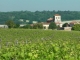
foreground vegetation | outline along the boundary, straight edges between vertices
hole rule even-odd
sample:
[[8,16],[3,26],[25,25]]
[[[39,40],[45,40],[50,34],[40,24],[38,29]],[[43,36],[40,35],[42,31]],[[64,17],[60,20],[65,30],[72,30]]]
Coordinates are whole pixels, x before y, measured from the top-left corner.
[[19,29],[0,29],[0,60],[80,60],[80,32],[76,31],[75,32],[73,31],[61,31],[45,30],[35,30]]

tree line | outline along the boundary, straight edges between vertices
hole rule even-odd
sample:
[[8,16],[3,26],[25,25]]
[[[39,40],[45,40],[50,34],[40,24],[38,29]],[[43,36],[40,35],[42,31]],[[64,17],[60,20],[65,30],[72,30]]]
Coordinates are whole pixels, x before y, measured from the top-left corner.
[[[33,20],[34,21],[41,22],[45,22],[48,18],[52,17],[56,14],[60,14],[62,17],[62,21],[69,20],[75,20],[80,19],[80,11],[58,11],[52,10],[54,11],[37,11],[33,12],[29,11],[19,11],[5,12],[0,12],[0,24],[4,24],[7,20],[12,20],[16,23],[23,24],[27,24],[25,23],[31,24]],[[29,22],[26,22],[26,20],[29,20]],[[20,21],[22,18],[23,22]]]

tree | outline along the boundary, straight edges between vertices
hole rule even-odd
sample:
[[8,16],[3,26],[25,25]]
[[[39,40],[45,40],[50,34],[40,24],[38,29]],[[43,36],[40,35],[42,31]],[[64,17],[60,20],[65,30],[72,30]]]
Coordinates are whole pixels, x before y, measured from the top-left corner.
[[38,23],[38,29],[43,29],[43,24],[42,23]]
[[37,24],[33,24],[33,29],[43,29],[43,27],[42,23],[35,23]]
[[29,20],[31,22],[29,22],[31,25],[32,21],[33,21],[36,20],[34,21],[45,22],[48,18],[53,17],[53,15],[57,13],[61,15],[62,17],[62,19],[63,21],[68,20],[68,21],[71,20],[75,20],[80,19],[80,11],[37,11],[33,12],[27,11],[14,11],[12,12],[0,12],[0,24],[4,24],[6,20],[14,20],[16,22],[22,23],[18,21],[20,20],[18,19],[23,19],[24,21]]
[[20,24],[16,23],[14,27],[15,28],[19,28],[20,26]]
[[62,26],[62,27],[66,27],[69,26],[68,23],[64,23]]
[[26,25],[21,28],[29,29],[32,29],[32,26],[29,24]]
[[75,24],[72,28],[72,30],[79,31],[80,31],[80,24]]
[[49,26],[49,29],[56,29],[57,27],[55,23],[53,22],[51,22]]
[[15,22],[14,24],[13,20],[8,20],[8,22],[7,20],[5,24],[8,25],[8,28],[14,28],[15,26]]

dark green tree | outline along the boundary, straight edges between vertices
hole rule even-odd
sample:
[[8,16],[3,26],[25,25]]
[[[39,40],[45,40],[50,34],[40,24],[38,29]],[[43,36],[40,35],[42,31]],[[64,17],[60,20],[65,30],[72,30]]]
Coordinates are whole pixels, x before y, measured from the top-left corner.
[[65,23],[61,26],[64,27],[68,27],[69,26],[68,23]]
[[14,28],[16,24],[15,24],[13,20],[8,20],[8,22],[7,20],[5,24],[9,27],[7,28]]
[[53,22],[51,22],[49,26],[49,29],[56,29],[57,27],[55,23]]
[[80,24],[75,24],[72,28],[72,30],[79,31],[80,31]]

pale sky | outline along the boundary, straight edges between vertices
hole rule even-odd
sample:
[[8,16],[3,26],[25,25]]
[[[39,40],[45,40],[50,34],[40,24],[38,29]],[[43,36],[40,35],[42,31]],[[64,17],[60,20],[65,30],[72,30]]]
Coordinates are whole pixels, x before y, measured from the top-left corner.
[[64,10],[69,11],[67,10],[72,11],[80,11],[80,0],[0,0],[0,12],[14,11],[23,11],[21,10],[26,11],[26,10],[29,11],[38,11],[36,10],[41,11],[45,10],[48,11],[49,10],[50,11],[54,11],[52,10],[59,11],[57,10],[66,11]]

